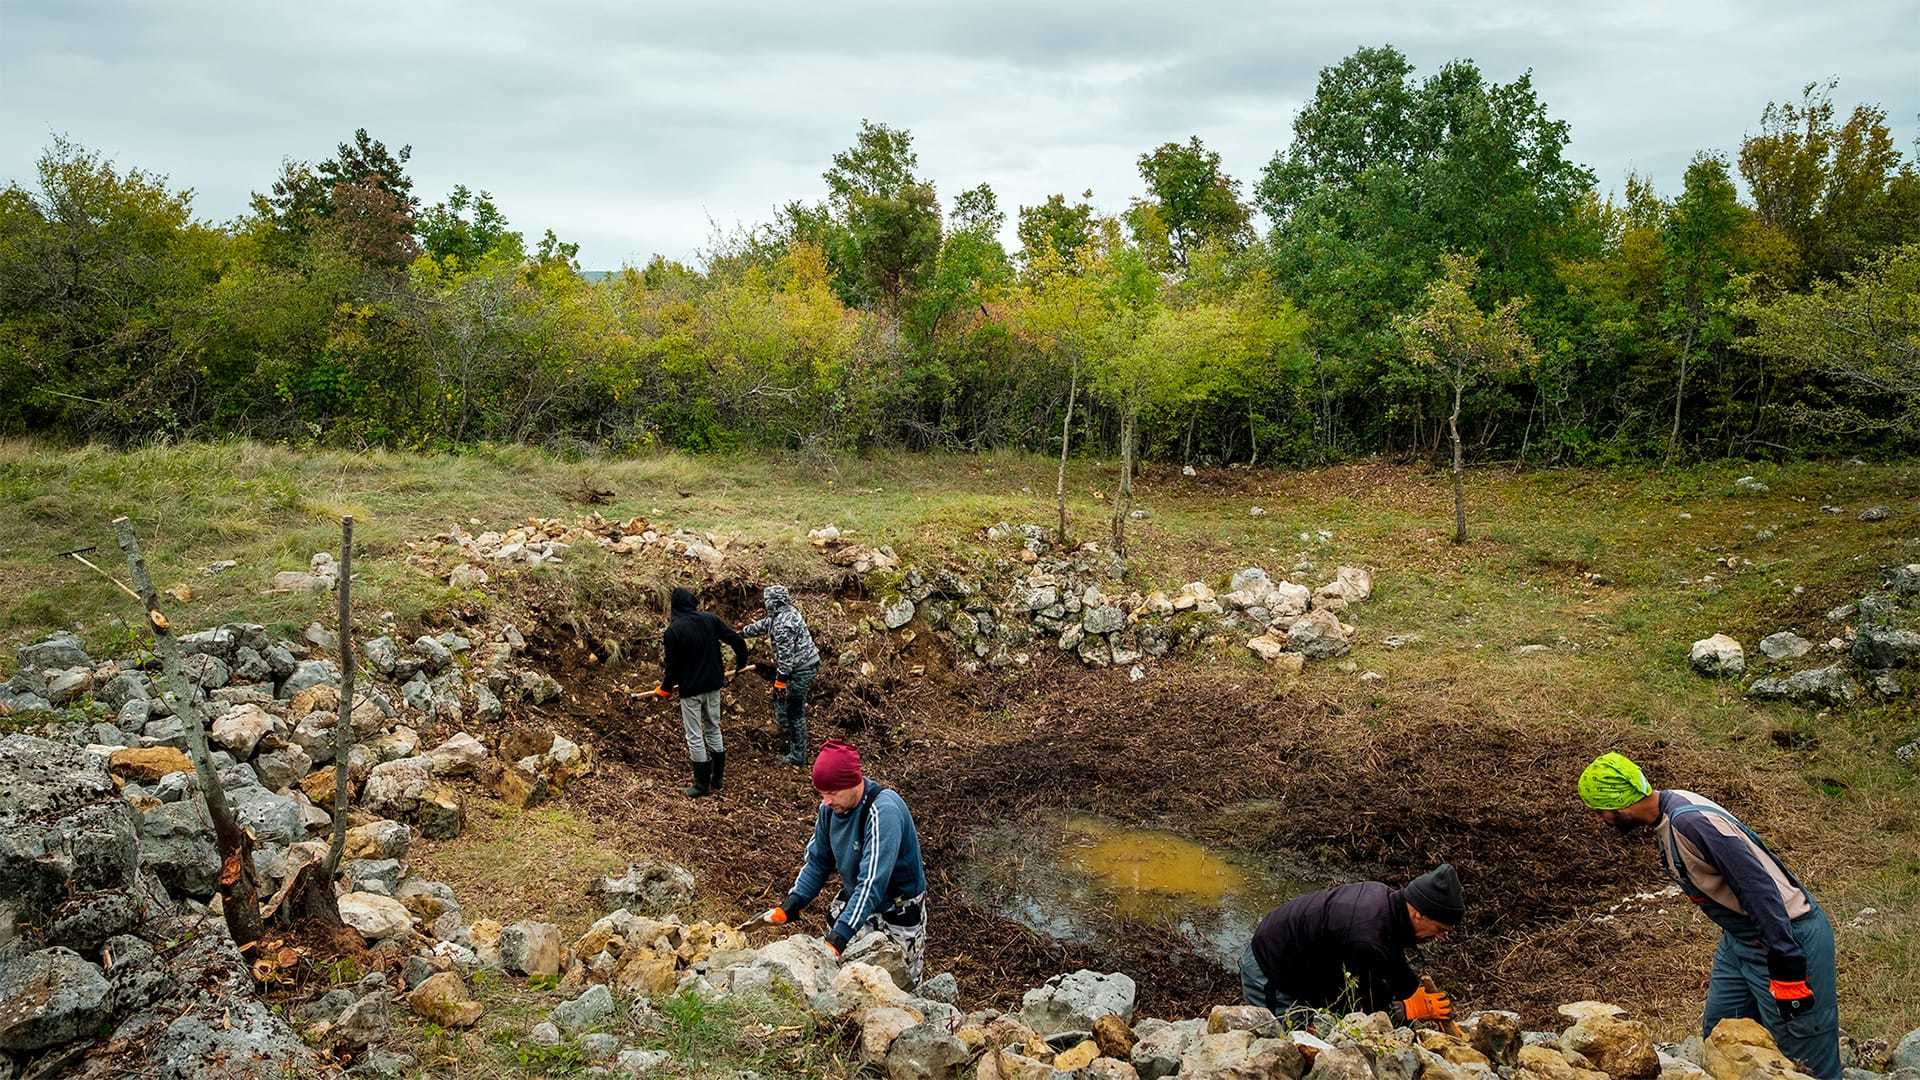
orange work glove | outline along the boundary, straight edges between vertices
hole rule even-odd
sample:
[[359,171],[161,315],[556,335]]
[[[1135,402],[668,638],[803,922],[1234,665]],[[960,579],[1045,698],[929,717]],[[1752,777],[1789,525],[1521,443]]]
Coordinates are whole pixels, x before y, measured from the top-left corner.
[[1815,1003],[1814,993],[1806,981],[1802,980],[1770,980],[1770,992],[1785,1019],[1791,1021],[1812,1010]]
[[762,917],[765,922],[776,925],[783,924],[789,921],[789,915],[783,907],[775,907],[766,912]]
[[1451,1020],[1452,1015],[1452,1005],[1449,995],[1440,991],[1431,991],[1424,988],[1417,990],[1402,1003],[1408,1020],[1443,1021]]

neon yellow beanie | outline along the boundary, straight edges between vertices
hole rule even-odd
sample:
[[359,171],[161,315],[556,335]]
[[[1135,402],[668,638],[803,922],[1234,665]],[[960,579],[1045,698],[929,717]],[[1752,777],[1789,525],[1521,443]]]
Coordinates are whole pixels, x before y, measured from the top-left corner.
[[1642,771],[1633,761],[1616,752],[1609,752],[1595,759],[1582,773],[1578,782],[1578,792],[1583,802],[1593,810],[1618,810],[1634,804],[1652,792],[1652,788]]

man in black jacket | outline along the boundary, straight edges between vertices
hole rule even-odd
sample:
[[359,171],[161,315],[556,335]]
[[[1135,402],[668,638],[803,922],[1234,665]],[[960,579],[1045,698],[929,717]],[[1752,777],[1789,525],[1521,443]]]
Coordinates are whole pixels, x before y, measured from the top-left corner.
[[1464,915],[1464,900],[1458,876],[1450,864],[1444,864],[1398,891],[1380,882],[1354,882],[1298,897],[1269,913],[1258,926],[1240,962],[1244,1000],[1281,1013],[1294,1006],[1390,1012],[1397,1022],[1451,1019],[1452,1007],[1447,994],[1424,989],[1405,954],[1419,942],[1442,938]]
[[720,691],[725,683],[726,672],[720,648],[722,640],[734,650],[737,668],[747,663],[747,642],[717,616],[698,610],[697,596],[687,588],[675,588],[671,593],[669,622],[663,633],[663,676],[655,693],[665,699],[676,689],[680,692],[680,711],[694,779],[684,794],[697,798],[723,786],[725,754],[720,726]]

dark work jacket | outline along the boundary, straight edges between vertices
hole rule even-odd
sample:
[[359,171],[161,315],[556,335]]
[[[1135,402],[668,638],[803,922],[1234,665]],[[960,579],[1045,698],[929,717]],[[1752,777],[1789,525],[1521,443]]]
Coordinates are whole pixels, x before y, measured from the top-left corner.
[[720,689],[725,683],[725,670],[720,645],[723,640],[734,650],[739,666],[747,662],[747,646],[745,640],[721,619],[709,613],[691,609],[675,608],[663,635],[663,673],[661,684],[664,689],[678,689],[683,698]]
[[1414,933],[1401,893],[1379,882],[1356,882],[1300,896],[1273,910],[1258,925],[1251,944],[1256,958],[1271,986],[1297,1004],[1319,1007],[1344,1006],[1345,976],[1350,973],[1358,983],[1352,1008],[1364,1011],[1387,1011],[1418,989],[1418,977],[1407,962],[1406,951],[1415,945]]

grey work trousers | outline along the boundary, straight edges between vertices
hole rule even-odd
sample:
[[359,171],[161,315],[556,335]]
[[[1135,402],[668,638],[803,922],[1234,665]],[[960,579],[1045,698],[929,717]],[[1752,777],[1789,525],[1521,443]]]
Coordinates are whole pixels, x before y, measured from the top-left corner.
[[724,752],[724,743],[720,727],[721,691],[717,689],[703,694],[681,696],[680,711],[685,739],[691,762],[702,763],[708,761],[710,754]]

